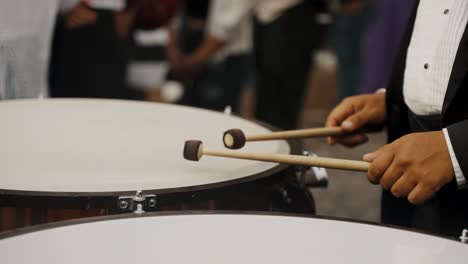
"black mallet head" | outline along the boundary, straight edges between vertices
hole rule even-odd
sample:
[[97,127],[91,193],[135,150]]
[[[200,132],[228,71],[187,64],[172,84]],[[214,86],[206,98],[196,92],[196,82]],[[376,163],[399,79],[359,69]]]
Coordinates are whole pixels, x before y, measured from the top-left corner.
[[246,137],[242,130],[238,129],[231,129],[225,132],[224,133],[223,138],[223,142],[225,147],[231,149],[239,149],[243,147],[245,145],[246,141]]
[[189,140],[185,142],[184,148],[183,155],[186,160],[197,161],[199,161],[203,155],[203,146],[202,141],[196,140]]

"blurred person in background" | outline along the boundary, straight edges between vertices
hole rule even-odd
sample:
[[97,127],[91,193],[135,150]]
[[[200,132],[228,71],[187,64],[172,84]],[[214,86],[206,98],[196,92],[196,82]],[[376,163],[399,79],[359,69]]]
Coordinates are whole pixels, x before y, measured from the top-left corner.
[[337,71],[338,77],[338,99],[342,99],[349,96],[359,93],[359,86],[361,82],[362,61],[362,50],[363,40],[372,14],[373,6],[370,0],[341,0],[341,7],[335,23],[334,32],[334,41],[336,54],[338,62],[338,67]]
[[[321,42],[322,37],[319,31],[315,16],[317,12],[323,10],[325,5],[323,1],[281,0],[262,0],[256,1],[244,0],[240,1],[218,0],[213,0],[208,32],[201,46],[191,54],[180,60],[180,68],[186,71],[193,71],[205,63],[219,52],[223,50],[232,55],[237,56],[248,50],[248,23],[253,15],[255,19],[254,44],[255,74],[257,92],[256,97],[256,118],[284,129],[296,128],[305,90],[307,75],[310,69],[312,52]],[[238,100],[240,92],[238,82],[230,91],[225,91],[227,99]],[[247,62],[238,60],[235,64],[232,76],[243,76],[240,71]],[[227,82],[235,83],[234,77]]]
[[255,10],[255,19],[254,46],[256,69],[256,87],[257,91],[256,110],[256,118],[269,123],[282,129],[293,129],[297,127],[307,83],[308,75],[311,67],[312,55],[322,42],[324,32],[317,22],[316,15],[326,10],[326,1],[318,0],[262,0],[257,3]]
[[139,99],[143,96],[130,91],[126,84],[126,73],[129,56],[129,38],[139,7],[139,0],[63,0],[54,35],[50,71],[50,96],[55,97],[81,97],[104,98]]
[[[239,102],[242,89],[247,84],[252,67],[250,54],[252,46],[252,32],[251,17],[248,12],[236,12],[236,8],[231,9],[231,5],[238,5],[242,8],[247,6],[240,3],[234,2],[226,4],[225,0],[213,0],[209,1],[186,1],[184,27],[190,27],[183,32],[185,47],[181,52],[176,45],[177,37],[173,29],[171,33],[171,39],[168,46],[168,53],[172,68],[177,73],[191,78],[186,90],[185,103],[189,105],[208,108],[215,110],[221,110],[230,105],[234,112],[239,112]],[[196,10],[203,11],[204,18],[202,23],[200,13],[198,23],[194,18]]]
[[159,28],[167,26],[168,23],[179,9],[182,0],[138,0],[139,4],[139,10],[137,14],[135,24],[136,28],[143,30],[155,30]]
[[182,71],[181,66],[182,59],[185,54],[192,52],[197,49],[202,42],[208,17],[210,2],[209,0],[184,0],[178,13],[171,21],[168,26],[169,38],[166,47],[166,54],[170,67],[170,71],[168,75],[168,79],[172,80],[174,79],[181,82],[184,88],[183,98],[178,102],[182,104],[196,107],[213,108],[210,104],[208,100],[204,98],[207,91],[203,87],[205,82],[209,80],[203,80],[204,75],[209,78],[211,74],[205,73],[207,69],[199,70],[198,75],[190,74]]
[[409,19],[414,2],[413,0],[376,0],[375,12],[369,24],[368,29],[364,36],[362,51],[363,56],[362,61],[362,70],[359,88],[361,93],[371,93],[379,88],[386,87],[389,80],[395,57],[400,46],[401,40]]
[[0,99],[33,98],[45,97],[48,93],[47,76],[49,57],[50,44],[55,20],[59,5],[59,0],[17,0],[13,1],[0,1]]

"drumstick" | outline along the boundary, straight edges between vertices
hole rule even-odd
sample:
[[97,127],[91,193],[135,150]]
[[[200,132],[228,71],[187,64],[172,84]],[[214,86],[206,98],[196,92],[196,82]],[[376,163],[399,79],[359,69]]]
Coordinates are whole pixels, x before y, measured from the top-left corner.
[[[252,135],[245,135],[242,130],[238,129],[231,129],[227,131],[223,134],[223,142],[226,148],[233,149],[239,149],[243,147],[246,142],[253,141],[280,140],[279,139],[305,138],[316,137],[339,136],[349,133],[345,131],[342,127],[324,127],[320,128],[315,128],[294,130],[274,132]],[[359,131],[354,133],[365,132],[373,132],[383,129],[379,126],[380,127],[369,127],[364,130]]]
[[225,132],[223,136],[223,141],[225,146],[230,149],[239,149],[243,147],[246,142],[253,141],[258,141],[275,140],[282,139],[303,138],[316,137],[335,136],[342,135],[345,133],[342,127],[329,127],[327,128],[316,128],[295,130],[283,131],[252,135],[245,135],[242,130],[238,129],[231,129]]
[[193,161],[199,161],[204,155],[240,159],[263,161],[308,166],[321,167],[335,169],[358,171],[368,172],[370,163],[362,161],[316,157],[312,157],[296,155],[278,154],[256,153],[243,152],[224,150],[210,150],[204,149],[201,141],[193,140],[185,141],[184,152],[183,154],[185,159]]

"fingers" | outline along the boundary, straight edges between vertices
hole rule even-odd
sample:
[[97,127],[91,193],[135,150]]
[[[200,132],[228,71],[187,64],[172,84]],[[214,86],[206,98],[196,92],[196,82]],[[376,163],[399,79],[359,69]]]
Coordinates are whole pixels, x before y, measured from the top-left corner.
[[369,122],[371,117],[367,108],[364,108],[349,116],[342,124],[343,129],[348,132],[352,132],[361,129],[366,126]]
[[400,179],[404,172],[403,168],[394,162],[392,162],[392,163],[384,173],[379,182],[383,189],[390,190],[399,179]]
[[92,10],[85,7],[84,7],[80,9],[80,12],[77,12],[76,17],[82,21],[83,23],[94,22],[97,18],[97,13]]
[[384,145],[375,151],[371,153],[366,154],[363,156],[363,160],[369,162],[373,162],[385,149],[387,145]]
[[79,23],[79,20],[73,16],[69,16],[66,21],[66,24],[69,29],[73,29],[78,27]]
[[385,173],[392,163],[394,158],[394,154],[386,148],[385,147],[376,152],[376,156],[374,160],[372,162],[369,168],[368,173],[368,179],[371,183],[375,184],[379,184],[381,179]]
[[327,119],[326,123],[326,127],[331,127],[340,126],[343,121],[350,115],[354,112],[352,105],[345,100],[342,102],[332,110]]
[[67,27],[71,29],[75,29],[85,25],[92,24],[96,22],[97,18],[97,13],[86,6],[88,6],[87,2],[82,2],[76,6],[72,11],[70,11],[66,17],[66,23]]
[[366,142],[367,138],[361,135],[353,138],[349,138],[349,133],[356,133],[361,129],[370,124],[379,125],[385,120],[385,95],[377,94],[372,95],[362,95],[349,97],[345,99],[337,106],[332,110],[326,121],[326,127],[335,127],[340,126],[348,135],[329,137],[327,142],[332,145],[338,143],[342,143],[349,146],[349,145],[353,146],[360,143]]
[[339,126],[343,127],[345,131],[352,132],[362,127],[367,123],[369,119],[367,111],[361,107],[359,103],[355,102],[349,102],[353,99],[346,100],[346,99],[332,110],[330,114],[327,119],[326,124],[327,127]]
[[355,134],[353,135],[342,137],[337,137],[332,139],[335,141],[331,141],[334,143],[330,145],[332,145],[335,143],[339,143],[341,144],[349,147],[353,147],[359,145],[368,141],[368,139],[367,135],[363,134]]
[[391,192],[395,197],[400,198],[408,197],[408,196],[412,190],[416,187],[417,183],[413,181],[405,174],[399,178],[394,184],[391,188]]
[[440,132],[433,132],[412,134],[404,136],[390,144],[383,147],[375,152],[367,154],[363,157],[366,161],[371,162],[368,172],[369,181],[375,184],[378,183],[385,189],[390,189],[393,195],[401,198],[406,197],[411,204],[420,204],[431,198],[432,195],[437,192],[454,178],[453,169],[449,156],[446,152],[446,146],[443,138],[440,138]]
[[419,184],[409,193],[408,197],[408,201],[413,204],[418,205],[423,203],[426,201],[431,198],[434,193],[433,191],[432,191],[423,184]]
[[[342,126],[343,121],[347,118],[354,113],[354,109],[353,104],[348,101],[350,100],[343,100],[340,104],[333,109],[327,118],[326,123],[326,127],[333,127]],[[365,139],[362,135],[358,137],[328,137],[327,140],[328,144],[333,145],[337,143],[341,143],[348,146],[353,146],[367,141],[367,136]]]

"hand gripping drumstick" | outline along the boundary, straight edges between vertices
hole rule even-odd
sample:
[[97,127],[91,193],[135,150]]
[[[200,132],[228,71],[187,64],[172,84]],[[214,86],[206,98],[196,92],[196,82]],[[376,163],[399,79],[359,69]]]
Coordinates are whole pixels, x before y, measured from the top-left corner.
[[[317,128],[294,130],[276,132],[272,132],[263,134],[251,135],[246,136],[241,129],[231,129],[225,132],[223,136],[223,142],[225,146],[230,149],[239,149],[243,147],[246,142],[253,141],[280,140],[281,139],[306,138],[315,137],[338,136],[343,135],[349,133],[344,131],[342,127],[326,127],[322,128]],[[381,130],[381,127],[370,127],[360,132],[372,132],[376,131]]]
[[300,165],[337,169],[368,172],[370,163],[361,161],[314,157],[310,157],[297,155],[275,154],[241,152],[225,150],[219,151],[204,149],[201,141],[194,140],[190,140],[185,142],[184,150],[183,154],[185,159],[193,161],[199,161],[204,155],[240,159],[253,160]]

